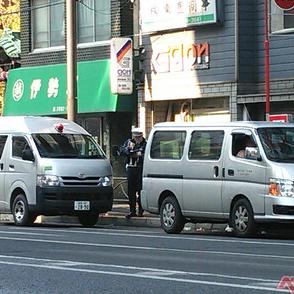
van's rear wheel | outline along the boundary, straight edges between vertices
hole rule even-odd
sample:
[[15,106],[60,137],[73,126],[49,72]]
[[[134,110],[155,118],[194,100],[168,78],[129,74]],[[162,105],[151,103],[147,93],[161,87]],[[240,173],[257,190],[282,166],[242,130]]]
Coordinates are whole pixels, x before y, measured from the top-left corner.
[[170,197],[165,198],[160,208],[160,212],[161,226],[166,233],[180,233],[183,229],[185,224],[185,220],[182,214],[181,209],[177,201],[174,197],[168,196]]
[[78,215],[79,223],[85,227],[91,227],[95,226],[99,218],[99,214],[97,213],[85,213],[87,214],[82,214]]
[[18,194],[15,199],[12,206],[12,212],[15,224],[15,225],[22,226],[30,225],[35,221],[36,217],[32,214],[29,211],[28,205],[26,197],[22,194]]
[[256,232],[256,226],[254,220],[254,214],[251,205],[247,199],[239,199],[234,205],[231,211],[230,216],[230,223],[234,230],[235,235],[241,237],[243,237],[251,235]]

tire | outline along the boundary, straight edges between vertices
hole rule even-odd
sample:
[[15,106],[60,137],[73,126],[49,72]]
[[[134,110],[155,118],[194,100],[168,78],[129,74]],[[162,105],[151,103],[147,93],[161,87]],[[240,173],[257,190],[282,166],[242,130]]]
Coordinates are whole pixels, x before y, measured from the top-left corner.
[[30,214],[26,197],[22,194],[18,194],[13,202],[12,209],[12,214],[14,219],[15,225],[20,226],[25,226],[33,224],[36,218],[37,217],[32,214]]
[[79,223],[85,227],[94,227],[96,224],[99,218],[99,214],[93,213],[85,213],[87,214],[82,214],[78,215]]
[[254,220],[254,214],[251,205],[247,199],[239,199],[234,205],[231,211],[230,216],[230,223],[233,228],[234,232],[235,235],[239,237],[244,237],[252,235],[256,232],[256,226]]
[[185,219],[182,214],[181,209],[177,201],[174,197],[168,196],[170,197],[165,198],[161,205],[160,210],[160,214],[161,226],[165,232],[170,234],[177,233],[175,234],[180,233],[183,229],[185,225]]

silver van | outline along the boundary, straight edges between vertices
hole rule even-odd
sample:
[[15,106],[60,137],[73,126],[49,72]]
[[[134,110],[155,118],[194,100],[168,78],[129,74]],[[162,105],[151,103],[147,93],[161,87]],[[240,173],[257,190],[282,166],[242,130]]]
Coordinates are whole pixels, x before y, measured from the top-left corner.
[[221,223],[229,223],[237,236],[246,236],[254,233],[259,224],[285,223],[292,224],[294,230],[294,124],[271,122],[234,122],[218,124],[202,125],[194,123],[167,123],[157,123],[150,133],[146,147],[143,171],[143,186],[141,196],[142,205],[145,210],[155,214],[160,214],[162,228],[168,233],[177,233],[181,232],[186,222],[198,223],[202,222]]
[[70,215],[77,216],[81,224],[88,227],[95,226],[100,213],[104,213],[112,209],[113,199],[112,168],[103,151],[87,131],[75,123],[62,118],[42,117],[18,117],[0,117],[0,213],[12,213],[16,225],[28,225],[33,223],[38,215]]

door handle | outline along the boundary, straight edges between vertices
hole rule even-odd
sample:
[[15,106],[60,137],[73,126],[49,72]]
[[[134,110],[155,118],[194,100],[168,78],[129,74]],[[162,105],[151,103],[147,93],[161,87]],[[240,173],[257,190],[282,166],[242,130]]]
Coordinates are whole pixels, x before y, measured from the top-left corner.
[[222,177],[225,177],[225,168],[222,168]]
[[9,168],[13,168],[14,170],[14,165],[11,165],[10,163]]
[[0,166],[0,170],[3,170],[3,163],[1,163]]
[[228,175],[230,176],[234,176],[234,170],[230,169],[228,169]]
[[219,167],[218,166],[214,166],[214,177],[218,177],[219,173]]

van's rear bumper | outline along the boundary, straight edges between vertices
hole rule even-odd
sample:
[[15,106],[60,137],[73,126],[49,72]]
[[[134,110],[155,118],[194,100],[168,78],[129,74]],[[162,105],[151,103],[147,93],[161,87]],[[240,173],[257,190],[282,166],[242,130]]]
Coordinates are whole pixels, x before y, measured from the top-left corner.
[[[57,215],[59,214],[76,215],[83,213],[95,212],[96,213],[104,213],[109,211],[112,209],[113,201],[113,187],[47,187],[45,188],[37,187],[36,192],[36,205],[29,205],[30,211],[40,214],[47,215]],[[74,201],[90,201],[90,210],[82,211],[78,210],[74,210]]]

